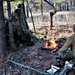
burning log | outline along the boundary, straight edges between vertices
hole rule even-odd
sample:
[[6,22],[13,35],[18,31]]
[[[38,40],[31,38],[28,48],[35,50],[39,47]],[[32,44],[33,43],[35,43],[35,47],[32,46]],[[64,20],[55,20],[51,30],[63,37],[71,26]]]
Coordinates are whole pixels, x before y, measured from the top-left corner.
[[56,45],[54,38],[52,38],[47,42],[46,43],[44,47],[45,48],[55,49],[57,47],[57,43]]
[[58,43],[57,45],[54,38],[51,38],[51,39],[47,41],[42,49],[45,50],[51,50],[51,52],[54,52],[58,50]]

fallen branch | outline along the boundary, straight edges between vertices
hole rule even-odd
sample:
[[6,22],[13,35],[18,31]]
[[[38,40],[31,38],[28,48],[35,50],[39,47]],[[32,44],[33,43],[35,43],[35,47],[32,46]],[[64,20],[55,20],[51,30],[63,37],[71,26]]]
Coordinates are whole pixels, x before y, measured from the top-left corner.
[[29,66],[26,66],[24,65],[11,60],[7,60],[7,62],[10,62],[14,64],[24,68],[30,70],[32,70],[40,74],[47,75],[54,75],[56,74],[52,74],[40,71],[40,70],[33,68]]

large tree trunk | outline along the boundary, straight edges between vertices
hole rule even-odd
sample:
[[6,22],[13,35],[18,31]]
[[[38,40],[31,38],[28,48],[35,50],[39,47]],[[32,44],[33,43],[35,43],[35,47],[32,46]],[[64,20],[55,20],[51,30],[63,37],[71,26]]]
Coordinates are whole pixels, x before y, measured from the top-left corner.
[[3,10],[3,3],[4,2],[0,1],[0,54],[4,52],[7,48],[6,42],[5,29],[4,19]]
[[11,10],[10,1],[7,1],[8,13],[8,24],[9,34],[8,32],[9,36],[9,40],[10,48],[15,51],[17,50],[14,40],[13,31],[12,23],[11,22]]

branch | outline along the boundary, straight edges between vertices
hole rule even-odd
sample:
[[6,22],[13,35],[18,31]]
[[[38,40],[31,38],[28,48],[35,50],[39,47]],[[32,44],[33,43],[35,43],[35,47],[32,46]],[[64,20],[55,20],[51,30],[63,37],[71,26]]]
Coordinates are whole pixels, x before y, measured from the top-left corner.
[[56,13],[56,9],[55,8],[49,1],[45,0],[44,1],[48,4],[54,9],[54,13]]
[[40,74],[47,75],[52,75],[52,74],[40,71],[40,70],[33,68],[29,66],[26,66],[24,65],[11,60],[8,60],[6,61],[14,64],[17,65],[26,69],[32,70]]

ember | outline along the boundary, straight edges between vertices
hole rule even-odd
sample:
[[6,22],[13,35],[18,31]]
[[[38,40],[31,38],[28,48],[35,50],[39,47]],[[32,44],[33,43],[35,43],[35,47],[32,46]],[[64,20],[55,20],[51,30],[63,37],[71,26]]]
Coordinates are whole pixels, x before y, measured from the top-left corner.
[[57,48],[58,44],[56,44],[54,38],[52,38],[48,41],[47,41],[44,47],[44,48],[53,49]]

